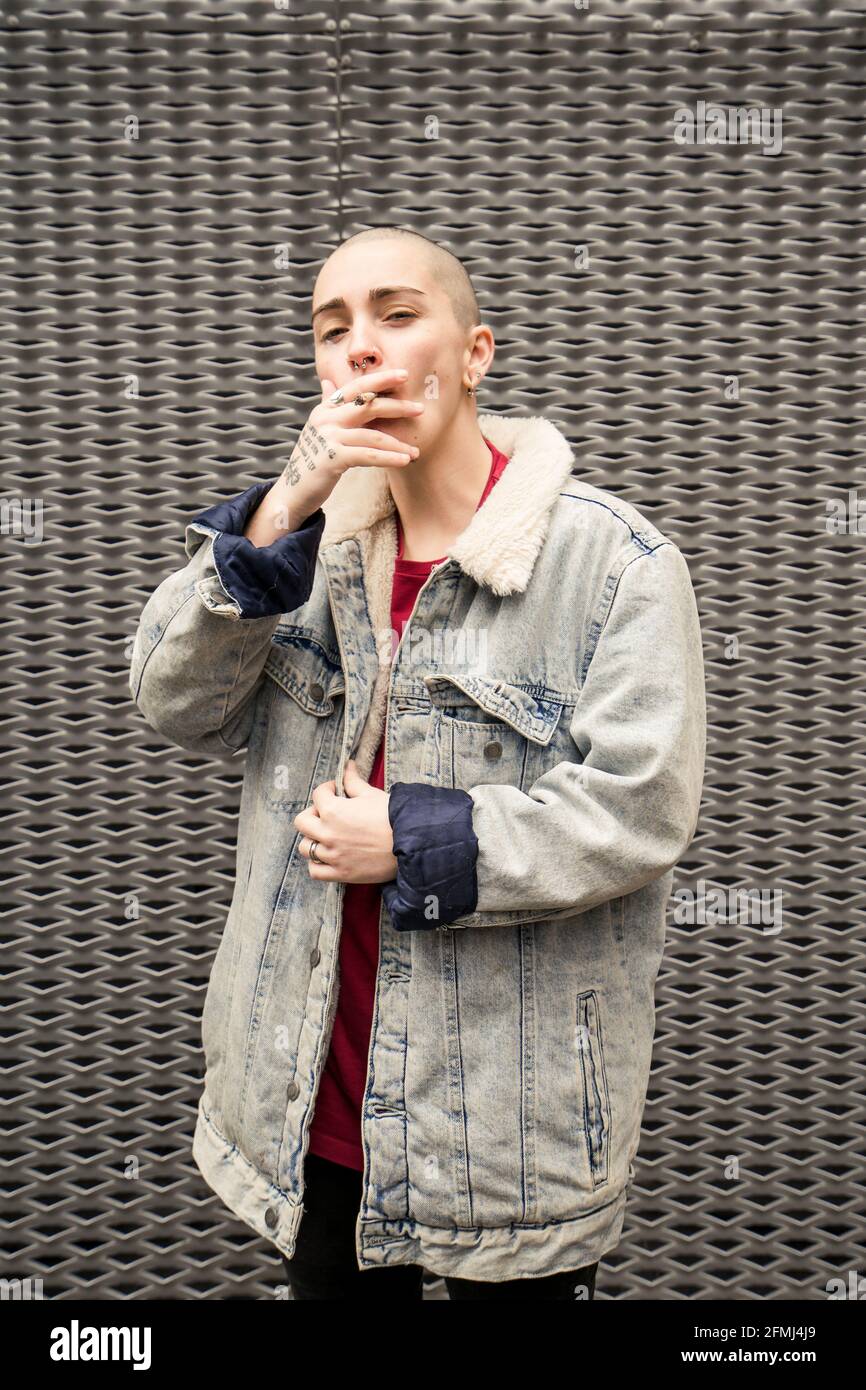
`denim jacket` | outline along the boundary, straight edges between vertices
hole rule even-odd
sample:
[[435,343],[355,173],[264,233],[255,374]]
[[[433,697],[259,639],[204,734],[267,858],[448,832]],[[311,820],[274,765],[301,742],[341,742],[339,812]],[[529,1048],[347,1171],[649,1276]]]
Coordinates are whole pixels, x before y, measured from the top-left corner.
[[551,1274],[593,1263],[619,1243],[646,1095],[654,1031],[654,997],[674,868],[696,832],[704,770],[706,717],[701,632],[689,571],[681,551],[631,504],[574,476],[572,448],[552,421],[481,413],[480,431],[510,458],[496,486],[422,586],[403,635],[390,632],[390,597],[396,547],[394,505],[385,469],[353,468],[300,528],[259,549],[243,536],[244,525],[272,482],[261,482],[203,511],[185,527],[186,563],[157,586],[142,611],[131,662],[130,691],[148,724],[171,743],[219,758],[245,755],[234,888],[203,1011],[204,1080],[192,1152],[205,1181],[240,1219],[291,1257],[302,1218],[308,1134],[337,1005],[343,884],[311,879],[293,822],[323,780],[341,784],[348,757],[367,778],[382,732],[397,878],[382,886],[379,959],[361,1126],[365,1170],[355,1238],[359,1269],[415,1262],[438,1274],[494,1281]]

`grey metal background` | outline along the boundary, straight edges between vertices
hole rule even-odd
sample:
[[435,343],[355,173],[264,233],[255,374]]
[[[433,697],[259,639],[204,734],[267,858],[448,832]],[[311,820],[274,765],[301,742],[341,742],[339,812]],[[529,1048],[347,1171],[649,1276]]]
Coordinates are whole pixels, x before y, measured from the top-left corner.
[[[863,535],[827,533],[824,510],[863,478],[864,16],[861,6],[714,4],[410,4],[276,4],[6,6],[0,25],[0,313],[0,443],[5,495],[44,501],[42,543],[4,534],[2,740],[6,820],[2,1276],[43,1277],[46,1298],[271,1298],[283,1275],[275,1250],[234,1219],[200,1179],[189,1150],[202,1073],[199,1020],[209,970],[230,899],[241,767],[166,747],[127,699],[128,649],[145,597],[182,559],[182,524],[196,510],[279,470],[316,395],[307,314],[314,270],[342,237],[373,222],[402,222],[442,239],[466,260],[499,349],[480,407],[550,415],[570,436],[583,476],[634,501],[679,543],[689,560],[702,615],[711,717],[703,818],[675,883],[783,891],[784,929],[774,936],[746,923],[672,925],[660,983],[654,1071],[623,1242],[601,1267],[598,1298],[824,1299],[827,1279],[865,1271],[863,1180]],[[784,153],[771,158],[757,146],[679,147],[672,138],[672,112],[701,100],[783,108]],[[739,378],[739,401],[724,398],[727,375]],[[591,265],[575,270],[575,247],[586,245]]]

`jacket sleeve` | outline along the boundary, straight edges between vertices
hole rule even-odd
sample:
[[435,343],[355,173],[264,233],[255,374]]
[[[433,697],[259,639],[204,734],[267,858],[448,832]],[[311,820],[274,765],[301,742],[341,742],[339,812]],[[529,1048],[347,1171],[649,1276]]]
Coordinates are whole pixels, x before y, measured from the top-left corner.
[[506,784],[479,784],[466,791],[413,783],[395,783],[389,796],[389,812],[398,867],[397,879],[383,886],[383,896],[394,926],[399,929],[512,925],[572,917],[614,898],[631,893],[674,867],[693,838],[699,816],[706,745],[706,700],[700,623],[687,563],[675,544],[667,542],[626,562],[599,630],[569,728],[582,761],[563,760],[541,776],[525,792]]
[[319,508],[297,529],[260,548],[242,535],[248,520],[274,481],[257,483],[235,498],[219,503],[196,516],[185,528],[186,565],[166,578],[151,595],[141,613],[132,651],[129,692],[149,725],[172,743],[209,754],[233,754],[246,744],[251,730],[255,696],[280,616],[305,604],[312,591],[318,547],[325,524],[324,512]]

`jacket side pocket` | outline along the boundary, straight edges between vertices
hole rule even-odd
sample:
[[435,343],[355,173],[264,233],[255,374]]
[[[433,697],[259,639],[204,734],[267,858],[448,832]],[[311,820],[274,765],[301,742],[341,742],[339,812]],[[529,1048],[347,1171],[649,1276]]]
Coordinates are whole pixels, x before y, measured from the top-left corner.
[[610,1113],[609,1094],[605,1067],[599,1003],[596,991],[589,990],[577,995],[575,1038],[579,1067],[581,1072],[583,1099],[583,1120],[592,1184],[596,1188],[607,1182],[610,1129]]

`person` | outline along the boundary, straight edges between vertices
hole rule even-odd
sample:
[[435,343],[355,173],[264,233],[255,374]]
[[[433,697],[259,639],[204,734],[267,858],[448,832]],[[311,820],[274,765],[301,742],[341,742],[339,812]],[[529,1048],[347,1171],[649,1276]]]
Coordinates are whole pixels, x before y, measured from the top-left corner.
[[165,578],[144,604],[133,648],[129,691],[149,725],[172,743],[215,757],[245,753],[234,890],[202,1013],[205,1077],[192,1147],[202,1177],[239,1218],[277,1247],[296,1298],[421,1298],[423,1273],[442,1275],[450,1298],[592,1298],[598,1261],[620,1241],[646,1097],[654,1028],[654,997],[674,868],[696,832],[704,773],[706,708],[699,614],[687,564],[679,548],[628,501],[579,479],[569,441],[549,418],[477,411],[477,395],[496,348],[461,260],[422,234],[394,227],[368,229],[342,242],[320,267],[311,301],[316,371],[322,389],[282,474],[208,507],[185,526],[186,564]]

